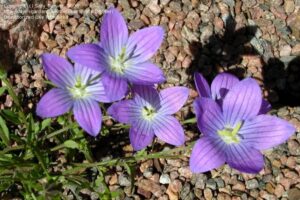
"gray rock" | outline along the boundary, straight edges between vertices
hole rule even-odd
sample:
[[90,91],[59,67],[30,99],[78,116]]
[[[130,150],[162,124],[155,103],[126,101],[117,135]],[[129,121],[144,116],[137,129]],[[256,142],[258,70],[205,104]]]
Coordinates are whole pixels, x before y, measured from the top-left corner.
[[171,182],[170,177],[168,174],[162,174],[160,177],[159,182],[162,184],[169,184]]
[[257,51],[261,54],[265,53],[264,52],[264,50],[260,40],[255,37],[253,37],[250,42]]
[[172,1],[169,3],[169,7],[174,11],[179,12],[181,11],[181,1]]
[[222,178],[216,178],[215,180],[218,187],[218,188],[222,188],[225,187],[224,180],[223,182]]
[[190,192],[190,184],[189,183],[185,183],[180,193],[180,197],[181,199],[185,199],[187,196],[188,198],[188,196]]
[[254,189],[259,187],[259,184],[257,180],[256,179],[252,179],[247,181],[246,182],[246,188],[249,189]]
[[46,16],[48,20],[51,20],[56,19],[54,18],[58,15],[59,11],[57,6],[56,5],[52,5],[46,12]]
[[210,179],[206,182],[206,186],[211,189],[214,190],[216,190],[217,185],[214,179]]
[[122,173],[122,174],[119,175],[118,180],[120,186],[130,186],[131,184],[131,182],[129,176]]

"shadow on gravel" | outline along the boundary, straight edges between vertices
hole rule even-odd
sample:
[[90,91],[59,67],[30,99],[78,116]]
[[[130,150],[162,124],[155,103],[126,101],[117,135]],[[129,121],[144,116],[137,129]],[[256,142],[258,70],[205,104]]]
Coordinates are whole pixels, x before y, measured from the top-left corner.
[[264,55],[262,55],[249,43],[255,36],[258,26],[247,26],[236,30],[236,22],[231,15],[226,19],[225,27],[225,31],[223,35],[216,34],[209,37],[208,42],[204,45],[199,42],[192,42],[190,45],[190,49],[193,54],[194,59],[190,66],[186,71],[189,76],[189,82],[192,86],[194,84],[193,75],[196,72],[200,72],[211,82],[214,77],[221,71],[225,71],[233,74],[240,78],[244,78],[245,73],[245,69],[237,66],[231,68],[230,66],[238,65],[241,63],[243,55],[247,55],[260,56],[263,63],[262,73],[264,86],[272,97],[274,103],[271,102],[274,108],[279,108],[285,106],[300,106],[300,57],[291,56],[283,59],[275,58],[270,58],[264,61]]
[[262,72],[264,85],[268,91],[270,95],[275,95],[278,104],[273,107],[279,108],[285,106],[290,106],[294,107],[296,106],[300,106],[300,57],[293,56],[295,57],[289,57],[284,60],[277,58],[271,58],[265,63],[264,63]]
[[12,68],[10,67],[16,64],[15,54],[15,50],[14,48],[10,48],[11,45],[9,45],[9,35],[8,31],[2,31],[0,28],[0,42],[1,46],[0,51],[0,68],[6,70],[8,70]]
[[199,42],[195,42],[191,43],[190,48],[194,55],[193,54],[194,59],[187,71],[190,78],[190,82],[193,82],[193,74],[196,72],[200,72],[204,74],[204,76],[211,75],[208,77],[210,81],[220,70],[220,68],[228,72],[232,73],[241,78],[244,76],[245,69],[237,67],[233,68],[229,68],[229,66],[240,64],[242,60],[242,55],[260,55],[249,43],[254,36],[257,30],[257,26],[249,26],[241,28],[236,31],[236,22],[231,15],[226,19],[225,27],[225,31],[223,35],[217,35],[217,34],[210,36],[207,43],[203,45]]

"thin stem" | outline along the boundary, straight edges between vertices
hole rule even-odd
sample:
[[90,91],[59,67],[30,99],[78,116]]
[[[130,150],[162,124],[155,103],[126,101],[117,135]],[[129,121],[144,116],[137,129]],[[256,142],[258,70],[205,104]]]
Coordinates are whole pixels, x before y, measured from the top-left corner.
[[49,134],[45,137],[45,139],[49,139],[58,135],[66,131],[67,131],[72,128],[76,126],[77,124],[75,123],[71,123],[73,124],[70,124],[67,126],[59,130],[53,132]]
[[196,118],[194,117],[195,118],[191,118],[186,120],[182,122],[183,125],[188,124],[192,124],[197,122]]
[[182,151],[187,151],[191,149],[195,142],[193,142],[189,144],[189,145],[169,150],[158,152],[153,153],[146,155],[138,156],[134,156],[122,158],[112,159],[113,160],[104,161],[93,163],[74,163],[75,168],[71,170],[67,170],[62,174],[68,174],[73,172],[73,173],[81,169],[92,167],[100,167],[98,166],[106,167],[118,165],[123,165],[126,163],[133,163],[141,161],[148,159],[161,158],[177,158],[183,155],[183,152],[179,155],[173,155]]
[[20,145],[18,146],[5,148],[4,150],[0,151],[0,155],[3,155],[11,151],[20,150],[24,149],[24,145]]

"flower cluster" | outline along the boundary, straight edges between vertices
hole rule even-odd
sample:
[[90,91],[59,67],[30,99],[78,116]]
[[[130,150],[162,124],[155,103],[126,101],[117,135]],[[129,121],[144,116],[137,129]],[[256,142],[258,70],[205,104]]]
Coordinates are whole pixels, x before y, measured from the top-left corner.
[[[136,151],[144,148],[152,142],[155,136],[167,143],[177,146],[183,145],[185,141],[184,131],[178,120],[173,115],[188,101],[189,89],[185,87],[173,87],[157,91],[153,85],[165,82],[165,77],[161,69],[149,61],[159,48],[164,38],[164,30],[157,25],[139,30],[129,35],[126,23],[121,14],[114,8],[110,8],[104,16],[100,32],[100,43],[94,44],[83,44],[73,47],[67,52],[67,56],[73,61],[74,66],[65,59],[53,54],[43,54],[42,61],[46,75],[56,86],[43,96],[37,106],[36,114],[43,118],[59,116],[72,110],[76,121],[90,135],[97,136],[101,130],[102,116],[99,103],[113,103],[108,109],[108,113],[113,119],[130,125],[129,136],[131,144]],[[258,173],[264,166],[263,156],[260,151],[283,143],[289,136],[295,132],[295,128],[284,120],[266,114],[271,108],[270,104],[262,98],[260,87],[254,79],[248,78],[241,81],[234,76],[226,73],[221,73],[213,80],[211,88],[201,74],[195,74],[195,81],[199,96],[194,103],[195,112],[199,129],[203,135],[197,142],[193,148],[190,160],[190,167],[193,172],[204,172],[220,166],[227,162],[232,168],[249,173]]]
[[188,97],[189,90],[184,87],[175,87],[166,89],[160,92],[154,89],[154,84],[161,83],[165,81],[164,75],[161,69],[149,61],[158,49],[163,41],[164,33],[163,29],[159,26],[155,26],[142,29],[128,36],[128,30],[125,21],[119,12],[114,8],[110,8],[105,15],[101,27],[101,42],[98,44],[81,44],[70,49],[67,53],[68,57],[75,63],[73,67],[67,60],[52,54],[43,54],[42,59],[45,73],[48,77],[57,87],[46,93],[37,105],[37,115],[44,117],[54,117],[65,113],[72,109],[76,120],[81,127],[92,136],[96,136],[100,133],[102,117],[98,102],[108,103],[120,100],[125,97],[130,87],[133,95],[133,100],[125,100],[114,103],[107,111],[112,117],[120,122],[130,124],[130,140],[135,150],[139,150],[147,146],[153,139],[154,135],[166,142],[175,145],[182,145],[184,142],[184,131],[177,119],[171,116],[183,106]]

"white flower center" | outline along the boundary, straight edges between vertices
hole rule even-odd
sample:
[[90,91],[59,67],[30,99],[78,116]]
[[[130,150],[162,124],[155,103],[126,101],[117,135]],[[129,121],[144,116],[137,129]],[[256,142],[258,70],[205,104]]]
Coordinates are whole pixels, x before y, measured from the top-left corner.
[[127,60],[125,56],[126,50],[127,49],[123,47],[121,53],[116,57],[109,57],[109,64],[111,68],[111,72],[112,71],[120,75],[123,75],[125,71],[125,70],[128,66]]
[[148,106],[144,106],[142,110],[142,114],[143,118],[149,121],[153,120],[153,119],[156,115],[156,110],[150,105],[146,105]]
[[87,91],[87,89],[86,91],[87,85],[82,84],[82,82],[80,78],[81,77],[77,77],[77,78],[76,82],[72,88],[69,88],[69,91],[74,99],[80,99],[85,98],[90,95]]
[[242,125],[242,122],[239,122],[233,129],[231,128],[226,127],[222,130],[220,130],[219,129],[218,134],[225,143],[230,144],[235,143],[239,143],[241,138],[240,137],[238,133],[238,132],[240,129]]

